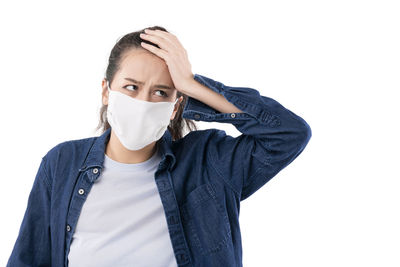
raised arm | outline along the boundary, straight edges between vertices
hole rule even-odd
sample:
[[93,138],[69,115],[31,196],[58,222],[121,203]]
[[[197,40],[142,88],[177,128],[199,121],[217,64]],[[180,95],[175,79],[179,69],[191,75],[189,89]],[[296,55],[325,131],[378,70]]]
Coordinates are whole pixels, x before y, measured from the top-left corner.
[[195,120],[233,124],[242,134],[235,138],[227,134],[222,130],[215,129],[214,133],[207,144],[208,158],[215,171],[228,187],[232,189],[242,201],[250,196],[290,163],[304,150],[312,135],[310,127],[305,120],[283,106],[274,99],[261,95],[256,89],[245,87],[237,87],[229,86],[199,74],[195,74],[192,86],[187,92],[189,97],[184,109],[182,117]]

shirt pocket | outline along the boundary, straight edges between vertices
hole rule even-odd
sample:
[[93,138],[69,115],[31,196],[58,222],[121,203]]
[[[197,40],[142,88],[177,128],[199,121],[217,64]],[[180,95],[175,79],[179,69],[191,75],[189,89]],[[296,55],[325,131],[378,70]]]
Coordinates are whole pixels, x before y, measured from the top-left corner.
[[231,238],[231,230],[227,214],[222,205],[217,200],[214,188],[208,183],[196,187],[187,197],[186,200],[181,207],[182,219],[184,226],[184,230],[189,243],[193,249],[198,250],[203,255],[215,253],[228,246],[229,241]]

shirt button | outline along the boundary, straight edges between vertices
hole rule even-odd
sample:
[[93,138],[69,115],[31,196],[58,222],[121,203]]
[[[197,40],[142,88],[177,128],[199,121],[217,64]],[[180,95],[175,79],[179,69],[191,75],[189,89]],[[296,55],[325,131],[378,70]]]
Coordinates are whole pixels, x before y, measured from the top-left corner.
[[82,188],[78,190],[78,193],[81,195],[83,195],[85,191],[84,192],[84,188],[83,190]]
[[199,119],[200,117],[200,115],[199,114],[195,114],[194,117],[195,119]]
[[98,169],[96,168],[94,168],[93,171],[94,174],[98,173]]
[[70,225],[67,225],[66,231],[67,229],[68,233],[71,229]]
[[187,261],[186,260],[186,255],[184,254],[178,254],[178,258],[179,262]]
[[231,113],[231,117],[234,118],[236,117],[236,114],[235,113]]

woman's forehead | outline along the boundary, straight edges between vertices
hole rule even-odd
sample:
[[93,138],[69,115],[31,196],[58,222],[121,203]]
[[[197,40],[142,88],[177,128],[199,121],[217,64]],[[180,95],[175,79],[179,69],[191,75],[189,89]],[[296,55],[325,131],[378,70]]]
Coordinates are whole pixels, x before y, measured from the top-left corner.
[[164,60],[154,55],[150,55],[149,56],[150,52],[145,52],[137,51],[139,52],[134,51],[126,56],[121,62],[119,67],[119,71],[122,76],[127,77],[134,76],[136,80],[139,79],[139,81],[160,82],[172,85],[172,80],[170,76],[169,70]]

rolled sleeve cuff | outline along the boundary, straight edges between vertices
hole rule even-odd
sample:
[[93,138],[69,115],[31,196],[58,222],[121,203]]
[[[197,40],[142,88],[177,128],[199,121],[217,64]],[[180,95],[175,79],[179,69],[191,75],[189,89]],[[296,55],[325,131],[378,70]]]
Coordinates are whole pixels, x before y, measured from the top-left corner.
[[194,98],[188,96],[188,98],[183,110],[182,116],[183,118],[192,119],[198,121],[210,121],[235,123],[235,121],[239,121],[253,119],[257,119],[258,121],[271,127],[275,127],[280,125],[280,120],[277,116],[272,114],[265,109],[266,103],[264,102],[269,100],[272,102],[275,100],[265,97],[262,101],[262,97],[256,89],[245,87],[231,87],[207,77],[199,74],[194,74],[194,79],[203,85],[222,95],[231,103],[239,109],[243,111],[243,113],[222,113],[217,110]]

